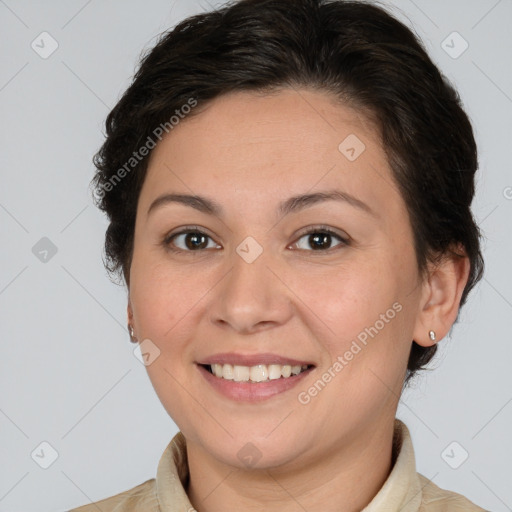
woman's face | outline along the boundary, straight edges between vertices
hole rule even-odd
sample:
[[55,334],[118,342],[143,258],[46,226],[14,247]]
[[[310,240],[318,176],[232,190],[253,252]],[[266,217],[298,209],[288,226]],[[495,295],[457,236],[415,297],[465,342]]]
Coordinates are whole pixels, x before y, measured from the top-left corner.
[[[138,204],[130,282],[129,316],[149,358],[147,371],[160,400],[188,441],[222,462],[241,467],[254,464],[265,467],[310,462],[392,423],[403,382],[411,343],[416,334],[422,292],[413,245],[413,235],[405,205],[394,181],[377,133],[367,119],[321,92],[287,90],[268,96],[240,92],[216,99],[198,115],[182,121],[154,148]],[[203,364],[217,363],[224,377],[212,376]],[[201,200],[175,201],[165,195],[200,196]],[[309,369],[289,378],[289,366]],[[213,214],[203,201],[215,206]]]

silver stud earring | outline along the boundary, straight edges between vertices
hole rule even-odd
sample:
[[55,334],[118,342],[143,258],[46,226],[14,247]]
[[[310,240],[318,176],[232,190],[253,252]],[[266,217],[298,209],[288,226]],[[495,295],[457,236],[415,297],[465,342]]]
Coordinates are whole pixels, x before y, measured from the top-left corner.
[[435,331],[431,330],[429,332],[429,336],[432,341],[436,341],[436,336]]
[[137,343],[137,339],[136,339],[133,327],[130,323],[128,326],[128,330],[131,338],[131,341],[135,343],[136,341]]

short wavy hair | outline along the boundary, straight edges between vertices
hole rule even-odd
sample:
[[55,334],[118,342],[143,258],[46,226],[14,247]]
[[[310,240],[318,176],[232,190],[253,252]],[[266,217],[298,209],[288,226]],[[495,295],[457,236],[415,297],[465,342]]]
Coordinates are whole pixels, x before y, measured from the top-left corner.
[[[193,99],[199,106],[229,92],[246,91],[268,93],[285,88],[308,87],[334,95],[343,103],[358,109],[375,122],[395,180],[406,205],[414,235],[414,246],[419,272],[424,279],[429,264],[449,254],[469,258],[470,264],[469,277],[461,298],[461,306],[465,303],[468,293],[482,277],[484,265],[480,247],[481,234],[470,209],[475,190],[474,180],[478,165],[476,145],[471,124],[462,107],[459,95],[428,56],[422,44],[412,31],[381,7],[367,2],[336,0],[240,0],[231,2],[213,11],[191,16],[160,36],[156,45],[142,56],[131,84],[106,119],[106,139],[93,160],[97,170],[92,182],[96,205],[107,214],[110,222],[106,232],[104,264],[111,276],[123,277],[128,287],[138,198],[147,170],[148,155],[141,157],[139,152],[159,126],[169,126],[169,119]],[[429,363],[438,346],[423,347],[412,341],[404,386],[415,373]],[[188,116],[197,115],[200,109],[189,109]]]

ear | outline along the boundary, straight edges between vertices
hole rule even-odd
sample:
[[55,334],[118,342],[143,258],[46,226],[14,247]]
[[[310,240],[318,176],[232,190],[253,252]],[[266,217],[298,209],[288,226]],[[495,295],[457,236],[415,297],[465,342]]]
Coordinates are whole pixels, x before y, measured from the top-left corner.
[[[461,297],[468,279],[470,268],[470,261],[460,244],[453,252],[447,252],[438,263],[429,265],[429,273],[422,286],[423,287],[419,313],[416,322],[413,339],[418,344],[425,347],[432,346],[446,336],[457,318]],[[428,333],[432,330],[436,335],[436,341],[431,340]]]

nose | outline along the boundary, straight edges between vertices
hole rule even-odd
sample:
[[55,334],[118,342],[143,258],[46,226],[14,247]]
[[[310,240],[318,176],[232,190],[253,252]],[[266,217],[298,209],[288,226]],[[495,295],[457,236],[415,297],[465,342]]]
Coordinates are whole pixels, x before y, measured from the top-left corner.
[[234,251],[231,261],[232,266],[230,271],[215,289],[215,295],[212,299],[210,310],[210,318],[212,323],[225,329],[231,329],[242,334],[249,334],[285,324],[293,314],[293,305],[290,291],[279,277],[279,272],[276,267],[264,253],[251,263],[247,262]]

